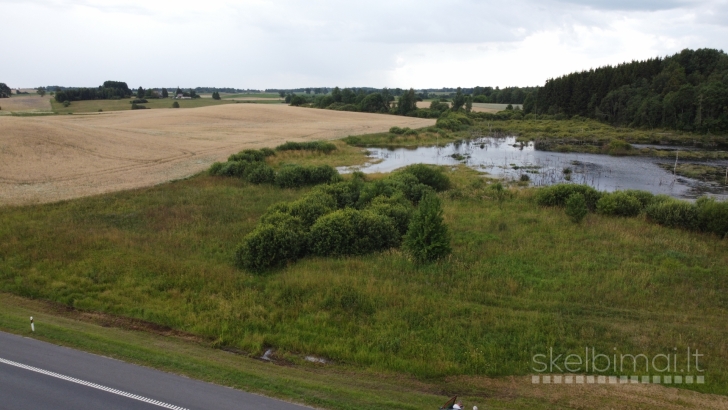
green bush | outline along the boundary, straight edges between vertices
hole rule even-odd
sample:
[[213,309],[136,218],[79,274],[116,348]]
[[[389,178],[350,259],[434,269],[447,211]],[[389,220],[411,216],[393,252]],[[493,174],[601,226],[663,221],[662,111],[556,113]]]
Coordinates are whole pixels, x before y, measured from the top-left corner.
[[224,164],[220,162],[216,162],[212,164],[208,171],[209,174],[212,175],[220,175],[220,172]]
[[442,211],[439,198],[434,192],[428,192],[421,200],[417,209],[412,216],[408,229],[403,242],[405,249],[418,263],[422,263],[439,259],[451,253],[450,239],[447,227],[443,222]]
[[273,149],[266,147],[265,148],[261,148],[259,151],[263,154],[264,157],[275,156],[275,152]]
[[432,188],[437,192],[447,190],[450,186],[450,182],[448,176],[439,168],[421,164],[417,164],[411,165],[399,172],[413,174],[420,183],[424,184]]
[[464,129],[465,127],[473,124],[472,120],[464,114],[457,113],[451,112],[447,112],[438,118],[435,125],[439,128],[446,129],[452,131],[458,131]]
[[619,216],[630,217],[639,215],[642,210],[642,204],[636,197],[632,196],[625,192],[619,191],[616,192],[604,194],[597,203],[597,211],[601,214],[615,216]]
[[279,267],[296,260],[305,253],[306,237],[305,232],[301,227],[300,221],[288,215],[276,215],[276,224],[262,223],[244,238],[236,253],[236,261],[239,267],[255,272],[260,272],[270,268]]
[[285,165],[278,170],[275,177],[275,185],[284,188],[296,188],[308,185],[309,177],[309,171],[308,167],[297,165]]
[[301,198],[288,204],[286,213],[301,220],[305,228],[309,228],[321,217],[336,210],[336,200],[330,195],[315,193],[311,193]]
[[548,187],[540,188],[536,193],[535,197],[537,205],[546,206],[564,206],[567,199],[574,193],[579,193],[583,195],[586,201],[588,208],[592,211],[596,209],[596,205],[602,194],[598,191],[591,187],[586,185],[566,184],[558,184]]
[[363,211],[352,209],[345,209],[333,212],[318,219],[309,232],[309,248],[314,255],[325,256],[361,255],[397,246],[400,241],[400,236],[391,219],[385,216],[368,211]]
[[178,102],[176,101],[174,101],[172,105],[172,108],[180,108],[180,106]]
[[341,178],[340,174],[332,167],[328,165],[314,166],[286,165],[279,169],[275,177],[275,184],[280,187],[285,188],[293,188],[326,183],[339,182]]
[[669,227],[680,227],[686,229],[694,230],[699,229],[700,224],[698,208],[696,205],[685,201],[680,201],[673,199],[653,203],[645,209],[648,218],[661,225]]
[[637,190],[625,190],[624,193],[637,199],[640,203],[641,207],[643,210],[647,207],[652,204],[655,199],[655,195],[647,191]]
[[404,128],[401,128],[397,126],[394,126],[389,129],[389,131],[390,133],[400,135],[404,134],[407,131],[411,129],[407,127]]
[[343,209],[349,207],[355,207],[360,197],[361,190],[364,185],[364,182],[355,178],[350,181],[340,182],[332,184],[321,185],[317,186],[313,192],[319,193],[333,197],[336,202],[336,209]]
[[329,153],[336,150],[336,145],[332,143],[324,141],[313,141],[309,142],[287,142],[275,148],[277,151],[296,150],[302,150],[317,151],[325,153]]
[[227,161],[229,162],[221,163],[217,162],[212,165],[209,171],[210,175],[226,176],[230,176],[243,177],[245,172],[246,166],[251,163],[242,161]]
[[379,215],[385,216],[391,220],[395,227],[401,235],[404,235],[407,231],[412,213],[412,204],[400,193],[390,197],[381,196],[374,198],[366,209],[371,211]]
[[699,226],[702,231],[714,233],[722,237],[728,236],[728,202],[718,202],[712,198],[703,197],[699,199],[696,204],[699,212]]
[[338,182],[342,179],[340,175],[337,170],[329,165],[322,165],[318,166],[309,166],[309,184],[314,185],[327,183]]
[[246,168],[244,173],[245,179],[249,182],[254,184],[273,183],[275,179],[275,174],[272,168],[263,162],[257,162],[251,164]]
[[576,223],[580,223],[588,213],[588,209],[584,195],[579,193],[575,193],[568,197],[565,203],[566,208],[565,209],[566,214],[570,217],[572,221]]
[[228,161],[246,161],[255,162],[264,161],[266,157],[265,153],[260,150],[256,150],[248,149],[232,155],[228,159]]

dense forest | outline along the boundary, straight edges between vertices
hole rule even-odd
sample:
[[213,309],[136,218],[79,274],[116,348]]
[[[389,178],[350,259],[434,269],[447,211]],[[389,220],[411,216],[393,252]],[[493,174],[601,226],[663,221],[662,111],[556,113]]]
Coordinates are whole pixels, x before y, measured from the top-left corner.
[[534,92],[539,88],[535,87],[507,87],[503,89],[488,87],[476,87],[473,89],[463,89],[463,94],[471,94],[473,97],[473,102],[482,103],[515,104],[523,104],[528,94]]
[[711,49],[686,50],[672,56],[603,67],[548,80],[544,85],[524,100],[524,111],[528,113],[589,117],[616,125],[653,128],[657,127],[702,132],[717,132],[728,131],[728,55],[722,51]]
[[109,99],[115,99],[128,98],[132,96],[132,92],[125,82],[111,81],[107,81],[97,88],[86,88],[68,89],[56,92],[55,96],[55,100],[59,102],[70,101]]
[[[525,99],[528,94],[537,90],[537,87],[509,87],[502,89],[498,87],[482,87],[478,86],[473,88],[454,88],[424,89],[416,90],[415,93],[418,100],[441,99],[439,98],[453,99],[459,92],[465,95],[469,95],[473,97],[473,102],[486,103],[515,104],[523,104]],[[277,93],[282,97],[295,94],[304,94],[308,96],[326,95],[345,90],[354,95],[365,95],[377,93],[395,97],[399,97],[408,92],[408,90],[397,88],[390,89],[384,88],[362,87],[340,88],[319,87],[317,88],[277,89],[266,89],[266,93]],[[351,98],[345,103],[354,103]]]

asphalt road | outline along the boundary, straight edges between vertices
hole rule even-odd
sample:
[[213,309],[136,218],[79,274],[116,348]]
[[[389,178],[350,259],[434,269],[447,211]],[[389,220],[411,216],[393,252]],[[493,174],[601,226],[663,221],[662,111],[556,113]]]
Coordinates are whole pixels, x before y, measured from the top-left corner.
[[187,378],[27,338],[0,332],[0,409],[17,410],[51,409],[56,410],[81,410],[116,409],[150,410],[166,408],[180,410],[234,410],[302,410],[310,408]]

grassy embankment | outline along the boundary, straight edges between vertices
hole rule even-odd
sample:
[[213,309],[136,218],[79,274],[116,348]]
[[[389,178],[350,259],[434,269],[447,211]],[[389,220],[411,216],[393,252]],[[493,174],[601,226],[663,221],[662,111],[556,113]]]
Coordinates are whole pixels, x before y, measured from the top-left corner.
[[[397,250],[368,256],[342,259],[308,258],[279,271],[260,276],[237,270],[232,264],[236,245],[254,227],[269,204],[296,199],[308,191],[249,185],[237,179],[201,175],[161,186],[37,206],[0,208],[0,290],[28,298],[47,299],[82,310],[140,319],[195,335],[207,345],[237,349],[255,356],[272,347],[279,362],[305,367],[304,356],[310,354],[334,360],[333,369],[342,368],[366,374],[394,373],[425,382],[443,394],[488,384],[484,377],[531,374],[532,356],[552,348],[559,352],[581,352],[588,346],[602,352],[664,354],[690,346],[703,352],[707,384],[682,386],[703,392],[728,394],[728,329],[724,326],[728,299],[728,242],[709,235],[664,228],[639,218],[613,218],[590,214],[582,225],[571,224],[561,209],[541,209],[533,203],[531,190],[513,191],[511,197],[499,200],[475,172],[462,168],[450,173],[455,186],[443,194],[445,219],[452,233],[453,256],[440,263],[417,268]],[[286,153],[272,158],[272,162],[340,163],[364,159],[359,150],[339,142],[334,154]],[[325,405],[334,408],[368,408],[339,399]],[[267,385],[260,390],[293,398],[278,385]],[[485,388],[476,388],[472,394],[498,398]],[[163,368],[185,367],[173,360]],[[471,379],[452,385],[453,376]]]
[[342,140],[350,145],[360,147],[415,147],[425,145],[444,145],[460,140],[472,138],[472,134],[468,131],[460,131],[454,132],[441,129],[434,127],[429,127],[398,134],[389,132],[370,134],[363,136],[348,136]]

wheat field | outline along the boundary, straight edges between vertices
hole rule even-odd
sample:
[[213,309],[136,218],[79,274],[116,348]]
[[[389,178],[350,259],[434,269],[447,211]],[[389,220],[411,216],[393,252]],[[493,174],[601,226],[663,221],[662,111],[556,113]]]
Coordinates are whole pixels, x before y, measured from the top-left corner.
[[18,205],[50,202],[152,185],[189,176],[204,170],[213,162],[225,159],[230,154],[246,148],[272,147],[287,141],[298,141],[334,139],[351,135],[386,131],[393,126],[417,128],[433,125],[433,120],[387,115],[332,111],[265,104],[230,104],[192,109],[141,110],[79,115],[65,115],[34,117],[0,116],[0,204]]

